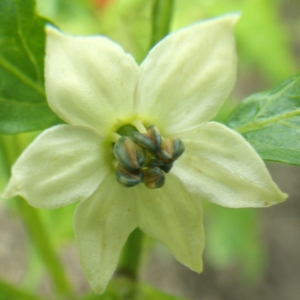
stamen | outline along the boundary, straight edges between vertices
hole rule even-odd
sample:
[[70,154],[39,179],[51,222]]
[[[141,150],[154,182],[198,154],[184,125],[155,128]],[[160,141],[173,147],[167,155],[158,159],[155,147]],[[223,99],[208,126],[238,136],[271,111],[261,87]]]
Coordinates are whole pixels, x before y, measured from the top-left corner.
[[153,189],[160,188],[164,185],[165,181],[165,176],[161,169],[157,167],[152,167],[154,168],[149,168],[144,171],[144,176],[143,181],[146,187],[150,189]]
[[150,167],[158,167],[166,173],[170,173],[168,172],[172,169],[173,165],[173,162],[171,161],[163,161],[159,159],[154,159],[150,161],[148,165]]
[[131,122],[131,124],[141,133],[146,133],[147,131],[144,125],[140,120],[137,119]]
[[155,125],[150,125],[152,126],[149,126],[146,133],[134,132],[132,135],[132,137],[135,142],[153,152],[158,152],[160,149],[162,141],[162,137],[159,130]]
[[116,178],[119,183],[126,187],[131,187],[143,182],[147,188],[152,189],[159,188],[163,186],[165,182],[165,177],[164,172],[167,173],[172,169],[174,161],[180,157],[184,151],[184,145],[180,139],[176,138],[163,138],[160,133],[159,129],[154,125],[149,126],[146,130],[143,124],[138,120],[132,122],[136,127],[129,125],[123,125],[113,137],[119,137],[114,146],[113,153],[118,162],[116,169]]
[[140,183],[143,177],[143,174],[141,170],[131,171],[127,170],[125,167],[120,164],[118,164],[116,171],[116,178],[119,183],[125,187],[132,187]]
[[117,141],[117,142],[114,147],[113,152],[116,158],[127,170],[131,171],[135,171],[137,170],[144,165],[146,158],[145,152],[143,148],[137,144],[132,141],[129,137],[123,136]]
[[163,138],[160,155],[164,160],[170,161],[174,161],[183,154],[184,150],[185,150],[184,145],[180,139],[165,138],[164,140]]
[[113,132],[111,135],[111,141],[112,143],[116,143],[119,139],[121,136],[122,135],[117,134],[119,133]]

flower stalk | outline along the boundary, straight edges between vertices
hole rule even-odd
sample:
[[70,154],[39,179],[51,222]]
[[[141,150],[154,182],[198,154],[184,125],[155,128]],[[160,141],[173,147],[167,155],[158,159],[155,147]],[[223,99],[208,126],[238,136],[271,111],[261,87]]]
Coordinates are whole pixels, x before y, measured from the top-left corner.
[[66,296],[72,296],[72,290],[66,275],[64,268],[61,263],[53,246],[48,233],[43,223],[40,215],[38,210],[28,205],[24,199],[17,197],[18,208],[22,214],[22,218],[26,225],[30,235],[37,249],[43,260],[51,278],[55,288],[57,295]]
[[154,3],[152,13],[152,34],[150,44],[150,49],[158,42],[163,38],[169,33],[171,20],[173,11],[174,4],[174,0],[154,0]]
[[144,234],[138,228],[133,231],[129,237],[123,250],[117,271],[117,274],[124,275],[130,278],[135,281],[138,279],[138,274],[141,257],[142,251],[142,247],[144,238]]

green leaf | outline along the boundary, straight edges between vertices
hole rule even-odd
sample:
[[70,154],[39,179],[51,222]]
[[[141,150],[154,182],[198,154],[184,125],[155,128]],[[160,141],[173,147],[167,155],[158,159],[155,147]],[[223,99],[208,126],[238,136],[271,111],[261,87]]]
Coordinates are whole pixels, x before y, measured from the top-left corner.
[[9,134],[20,132],[43,129],[61,122],[57,116],[49,109],[46,99],[44,89],[44,68],[45,38],[44,27],[46,20],[35,14],[34,10],[35,4],[35,0],[1,0],[0,3],[0,133]]
[[[282,6],[282,1],[266,0],[237,0],[215,1],[190,0],[188,1],[176,1],[176,7],[172,23],[172,29],[178,29],[189,24],[194,21],[202,20],[209,17],[214,17],[229,12],[242,12],[241,18],[237,23],[235,27],[235,34],[238,46],[239,66],[244,72],[249,72],[249,70],[259,71],[267,82],[277,82],[297,72],[297,65],[294,60],[293,56],[292,41],[294,35],[292,31],[283,20],[281,16]],[[297,27],[296,23],[293,27]]]
[[226,122],[228,126],[241,133],[252,145],[264,160],[274,161],[298,165],[300,165],[300,74],[298,74],[282,82],[271,90],[265,92],[254,94],[242,101],[229,117]]

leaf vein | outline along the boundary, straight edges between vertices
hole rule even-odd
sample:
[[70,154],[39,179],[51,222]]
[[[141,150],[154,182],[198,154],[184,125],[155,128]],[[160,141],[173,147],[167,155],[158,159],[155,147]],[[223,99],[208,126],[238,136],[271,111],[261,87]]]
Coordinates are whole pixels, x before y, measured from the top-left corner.
[[8,71],[22,82],[30,87],[34,90],[39,94],[45,97],[45,93],[43,87],[40,85],[39,85],[26,75],[22,73],[19,69],[16,68],[9,62],[2,57],[0,55],[0,68],[1,66]]
[[236,129],[238,132],[243,133],[256,130],[261,128],[268,127],[270,124],[275,123],[278,121],[279,122],[283,119],[285,119],[290,118],[295,116],[300,115],[300,109],[297,109],[297,110],[276,116],[263,121],[258,122],[254,122],[249,125],[244,126]]
[[21,102],[14,100],[6,99],[2,97],[0,97],[0,102],[4,102],[6,103],[19,105],[26,106],[47,106],[47,103],[35,103]]
[[[36,60],[29,47],[28,44],[24,38],[25,36],[25,34],[22,29],[22,25],[20,20],[19,17],[19,13],[17,13],[16,3],[14,0],[15,14],[17,22],[17,32],[23,49],[27,56],[29,60],[33,66],[39,82],[42,82],[41,78],[41,74]],[[32,18],[30,26],[29,24],[29,28],[33,23],[33,19]]]

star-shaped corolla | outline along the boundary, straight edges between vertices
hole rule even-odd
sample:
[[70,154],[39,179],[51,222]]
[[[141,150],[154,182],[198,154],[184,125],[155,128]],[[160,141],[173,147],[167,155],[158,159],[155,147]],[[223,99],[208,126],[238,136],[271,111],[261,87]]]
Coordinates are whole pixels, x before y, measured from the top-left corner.
[[[23,153],[12,168],[12,176],[4,194],[6,198],[21,194],[32,206],[50,209],[67,205],[80,200],[75,215],[74,223],[76,239],[83,268],[92,287],[98,293],[103,292],[116,267],[120,252],[129,234],[137,227],[169,248],[178,261],[195,271],[201,272],[204,241],[200,200],[207,200],[228,207],[266,207],[282,201],[286,197],[273,182],[263,162],[250,145],[237,133],[221,124],[210,122],[232,89],[236,75],[236,60],[235,45],[232,30],[238,15],[227,15],[222,17],[198,23],[169,35],[154,47],[140,66],[117,44],[102,36],[88,37],[73,37],[65,35],[52,27],[47,27],[46,90],[49,104],[53,111],[69,125],[58,125],[43,132]],[[155,125],[160,131],[161,137],[178,138],[186,150],[174,163],[173,167],[166,177],[164,187],[150,190],[142,183],[130,188],[119,184],[115,176],[117,161],[112,153],[118,130],[129,123],[142,134],[149,125]]]

